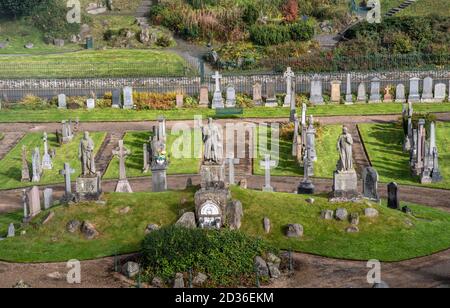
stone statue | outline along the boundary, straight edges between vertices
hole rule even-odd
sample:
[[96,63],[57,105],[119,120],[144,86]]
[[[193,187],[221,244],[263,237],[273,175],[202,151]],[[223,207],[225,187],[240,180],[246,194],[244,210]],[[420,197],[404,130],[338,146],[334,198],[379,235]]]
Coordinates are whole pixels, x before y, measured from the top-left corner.
[[81,161],[82,176],[87,176],[96,175],[95,161],[95,157],[94,152],[95,146],[93,141],[89,135],[89,132],[85,132],[83,138],[80,142],[79,151],[79,158]]
[[343,129],[343,133],[339,137],[337,144],[337,150],[339,151],[340,157],[337,167],[337,171],[341,173],[341,172],[345,172],[354,170],[353,165],[352,151],[353,139],[351,135],[348,131],[348,128],[344,126]]
[[208,125],[202,127],[202,138],[204,145],[204,162],[211,162],[219,164],[222,159],[222,134],[220,128],[215,124],[213,122],[212,118],[208,118]]

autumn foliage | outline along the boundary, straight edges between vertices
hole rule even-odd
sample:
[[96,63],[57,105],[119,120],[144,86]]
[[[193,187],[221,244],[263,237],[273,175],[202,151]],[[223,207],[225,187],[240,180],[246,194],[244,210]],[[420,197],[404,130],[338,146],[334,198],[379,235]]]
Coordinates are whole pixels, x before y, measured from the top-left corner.
[[286,0],[286,1],[282,7],[282,13],[285,20],[285,21],[290,22],[295,22],[298,18],[299,12],[299,8],[297,0]]

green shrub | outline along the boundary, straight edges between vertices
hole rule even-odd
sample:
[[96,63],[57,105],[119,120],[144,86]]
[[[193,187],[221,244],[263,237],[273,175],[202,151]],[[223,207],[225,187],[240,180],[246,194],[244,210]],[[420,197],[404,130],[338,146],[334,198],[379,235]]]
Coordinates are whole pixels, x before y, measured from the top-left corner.
[[162,47],[169,47],[171,44],[171,39],[168,35],[164,34],[162,34],[162,35],[158,37],[156,41],[156,45]]
[[269,24],[271,25],[255,25],[250,28],[250,37],[253,42],[258,45],[264,46],[275,45],[281,44],[291,40],[291,35],[289,27],[285,25]]
[[183,107],[186,108],[197,108],[199,105],[199,103],[197,99],[191,96],[187,96],[185,97],[184,98]]
[[290,25],[290,33],[292,40],[297,41],[307,41],[311,40],[314,36],[315,28],[314,20],[310,19],[309,20],[296,23]]
[[260,13],[258,9],[254,3],[250,2],[245,7],[242,19],[246,24],[250,26],[255,24],[257,21],[260,15]]
[[187,272],[191,269],[195,272],[202,272],[208,275],[212,285],[229,286],[242,283],[245,279],[253,276],[254,271],[253,262],[255,257],[271,249],[260,239],[253,238],[237,231],[221,230],[186,229],[174,226],[169,226],[153,232],[146,237],[142,245],[143,261],[145,269],[145,274],[150,279],[155,276],[168,280],[173,278],[177,272]]

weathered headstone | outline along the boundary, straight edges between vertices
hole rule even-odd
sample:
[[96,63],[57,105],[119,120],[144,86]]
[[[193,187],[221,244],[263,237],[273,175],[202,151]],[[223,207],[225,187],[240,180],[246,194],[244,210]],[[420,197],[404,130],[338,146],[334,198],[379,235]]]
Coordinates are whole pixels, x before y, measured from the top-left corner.
[[132,109],[134,108],[133,95],[133,88],[128,86],[123,88],[123,101],[124,99],[123,109]]
[[40,182],[42,173],[41,158],[39,148],[35,148],[35,149],[32,156],[32,174],[33,172],[32,182]]
[[432,102],[434,101],[433,94],[433,79],[430,77],[426,77],[423,81],[423,89],[421,101],[424,102]]
[[9,227],[8,228],[7,238],[14,237],[15,237],[15,227],[13,223],[10,223]]
[[267,81],[266,84],[266,101],[264,106],[267,107],[277,107],[276,88],[275,82],[271,81]]
[[310,102],[314,105],[319,105],[324,104],[324,101],[322,93],[322,81],[318,75],[314,75],[312,78],[311,82],[310,97]]
[[380,86],[381,86],[380,79],[376,77],[371,80],[370,92],[369,103],[381,103]]
[[410,85],[409,92],[408,101],[414,103],[420,102],[419,84],[420,80],[419,78],[415,77],[414,77],[410,79]]
[[236,93],[235,88],[231,85],[229,85],[226,90],[226,106],[227,108],[231,108],[235,107],[236,103]]
[[222,75],[221,76],[217,70],[214,75],[212,77],[215,81],[215,89],[213,97],[212,105],[212,109],[219,109],[224,108],[224,102],[220,85],[220,80],[223,78]]
[[261,83],[258,82],[253,85],[253,102],[255,106],[259,106],[262,105],[262,87]]
[[59,94],[58,97],[58,108],[61,109],[66,109],[67,107],[66,99],[66,95],[64,94]]
[[28,201],[24,204],[27,206],[25,211],[24,209],[24,214],[26,211],[26,215],[24,218],[24,222],[29,222],[30,220],[41,212],[41,205],[39,187],[35,186],[28,191],[26,195],[27,195],[26,200]]
[[405,90],[405,86],[403,84],[399,84],[396,86],[396,90],[395,101],[397,103],[402,103],[406,102]]
[[341,99],[341,81],[337,80],[333,80],[332,82],[331,80],[331,102],[335,102],[339,103]]
[[25,144],[23,147],[22,145],[22,173],[21,182],[30,182],[31,180],[30,174],[28,161],[27,158],[27,152]]
[[362,177],[363,185],[363,197],[376,202],[379,202],[380,200],[378,192],[378,174],[376,170],[374,168],[370,167],[366,167],[363,171]]
[[147,173],[149,171],[150,165],[150,159],[149,154],[150,154],[148,149],[148,145],[149,144],[145,143],[143,145],[143,173]]
[[43,139],[44,147],[44,152],[42,160],[42,169],[45,170],[52,170],[53,168],[53,163],[51,157],[49,153],[48,146],[48,138],[47,133],[44,133]]
[[390,182],[392,183],[388,184],[388,207],[392,209],[395,209],[400,210],[400,205],[398,195],[398,185],[394,182]]
[[283,75],[283,76],[286,80],[286,95],[284,101],[283,107],[290,107],[293,93],[292,92],[292,88],[293,79],[295,76],[294,72],[292,71],[291,67],[288,67],[286,71]]
[[267,155],[266,153],[264,161],[261,161],[260,164],[261,167],[264,168],[265,172],[265,184],[263,187],[263,191],[268,192],[273,192],[273,188],[271,185],[271,178],[270,169],[274,167],[276,167],[277,163],[276,161],[270,160],[270,155]]
[[347,74],[346,85],[346,89],[345,104],[349,105],[352,104],[353,104],[353,98],[351,86],[351,74],[349,73]]
[[446,84],[442,83],[439,83],[435,85],[434,98],[434,102],[439,102],[439,103],[444,101],[446,96]]
[[44,204],[44,209],[46,209],[46,210],[53,206],[53,189],[51,188],[47,188],[43,190]]
[[122,102],[121,95],[121,91],[118,89],[114,89],[112,92],[112,108],[121,108]]
[[131,153],[132,152],[124,147],[124,142],[123,140],[119,140],[119,146],[112,152],[114,156],[116,156],[119,160],[119,180],[116,186],[115,192],[124,193],[131,193],[133,192],[126,176],[126,170],[125,161],[126,157],[130,155]]
[[391,85],[390,87],[389,85],[385,87],[384,92],[383,102],[385,103],[392,102],[393,100],[393,98],[391,92]]
[[177,93],[176,96],[176,108],[183,108],[184,102],[184,95],[181,93]]
[[209,104],[209,90],[207,85],[203,85],[200,87],[199,104],[202,107],[207,107]]
[[358,86],[357,101],[360,102],[364,102],[364,104],[367,100],[367,98],[366,87],[364,83],[360,83]]

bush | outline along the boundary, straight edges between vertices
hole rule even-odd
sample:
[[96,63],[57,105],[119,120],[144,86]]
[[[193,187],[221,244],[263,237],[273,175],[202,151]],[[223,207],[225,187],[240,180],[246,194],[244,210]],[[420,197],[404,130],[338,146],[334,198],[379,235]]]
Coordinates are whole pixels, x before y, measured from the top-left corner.
[[168,35],[164,34],[162,34],[162,35],[158,37],[156,41],[156,45],[162,47],[169,47],[171,44],[171,39]]
[[134,102],[138,110],[149,110],[153,109],[160,110],[166,110],[175,108],[176,104],[176,93],[161,93],[139,92],[134,92],[133,95]]
[[255,25],[250,28],[250,37],[253,42],[258,45],[264,46],[275,45],[281,44],[291,40],[291,36],[289,27],[285,25],[279,25],[272,24],[268,25]]
[[185,96],[184,98],[183,107],[186,108],[197,108],[199,105],[199,103],[197,99],[191,96]]
[[258,9],[254,3],[248,3],[245,8],[244,11],[243,16],[242,18],[245,23],[250,26],[255,24],[257,21],[260,15],[260,13]]
[[22,98],[22,100],[18,103],[21,105],[27,108],[33,109],[38,108],[40,108],[48,106],[48,102],[46,100],[36,96],[32,94],[29,94]]
[[290,33],[292,40],[297,41],[308,41],[312,39],[314,37],[315,27],[314,20],[310,19],[306,21],[303,21],[290,25]]
[[270,249],[261,239],[256,239],[237,231],[219,230],[187,229],[174,226],[169,226],[153,232],[148,235],[143,242],[142,249],[145,272],[149,279],[155,276],[168,280],[173,278],[177,272],[187,272],[191,269],[195,272],[202,272],[208,274],[211,285],[228,286],[245,283],[245,279],[252,277],[254,273],[253,261],[256,256],[261,255]]

